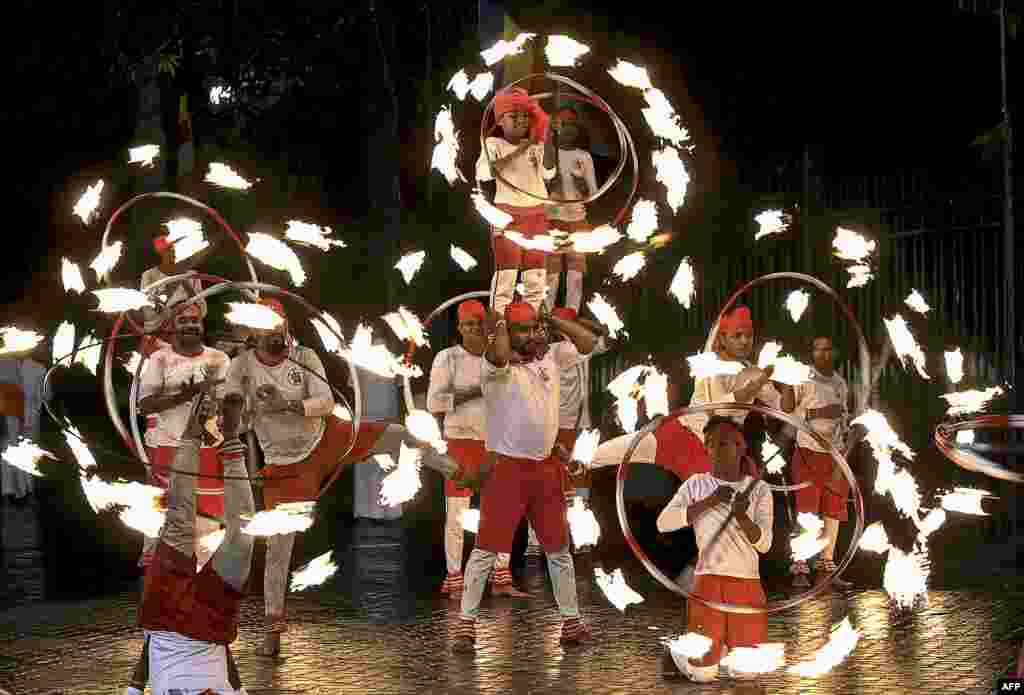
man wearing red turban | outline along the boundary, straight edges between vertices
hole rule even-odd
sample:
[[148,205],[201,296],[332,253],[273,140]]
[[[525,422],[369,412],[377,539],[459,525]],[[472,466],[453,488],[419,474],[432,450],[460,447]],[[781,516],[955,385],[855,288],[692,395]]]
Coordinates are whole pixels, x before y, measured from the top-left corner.
[[513,221],[502,230],[492,229],[492,244],[496,271],[492,280],[491,305],[500,314],[512,302],[519,270],[523,270],[526,302],[538,309],[546,290],[546,253],[533,249],[525,249],[504,235],[505,231],[515,231],[527,238],[548,234],[549,228],[545,205],[548,195],[545,182],[555,176],[555,153],[548,126],[548,115],[525,90],[515,87],[499,91],[494,99],[494,114],[501,137],[487,137],[477,163],[476,176],[478,181],[496,180],[495,206],[512,216]]

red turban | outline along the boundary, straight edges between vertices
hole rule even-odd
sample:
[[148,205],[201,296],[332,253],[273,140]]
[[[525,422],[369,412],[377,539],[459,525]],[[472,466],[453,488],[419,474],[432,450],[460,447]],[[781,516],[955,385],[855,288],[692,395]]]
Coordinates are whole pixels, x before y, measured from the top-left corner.
[[552,310],[552,315],[560,319],[574,321],[577,319],[578,314],[575,309],[567,307],[560,307]]
[[498,92],[494,98],[494,111],[495,119],[499,120],[507,113],[514,111],[526,111],[531,115],[530,137],[535,140],[543,140],[547,134],[549,116],[529,94],[523,88],[511,87]]
[[508,305],[505,310],[504,315],[505,319],[510,323],[526,323],[536,320],[537,317],[536,312],[532,306],[524,302],[517,302]]
[[260,299],[258,303],[269,308],[287,321],[287,317],[284,307],[279,300],[269,297],[265,297]]
[[486,311],[484,305],[480,302],[472,299],[462,302],[459,306],[457,311],[458,319],[460,323],[470,318],[475,317],[483,320],[486,316]]
[[740,306],[721,319],[719,327],[721,331],[728,333],[734,333],[742,330],[753,331],[753,326],[749,308],[745,306]]
[[153,241],[153,246],[155,250],[158,254],[161,254],[167,249],[171,246],[171,244],[168,239],[168,235],[162,235],[154,238]]

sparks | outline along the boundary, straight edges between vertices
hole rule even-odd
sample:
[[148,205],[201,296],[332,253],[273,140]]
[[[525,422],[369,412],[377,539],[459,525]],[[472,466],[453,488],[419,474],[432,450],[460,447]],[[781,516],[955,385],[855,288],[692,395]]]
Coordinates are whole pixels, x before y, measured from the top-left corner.
[[669,146],[662,150],[657,150],[652,153],[652,161],[657,173],[655,178],[666,187],[667,202],[675,214],[685,201],[688,184],[690,179],[676,148]]
[[228,302],[229,311],[225,315],[225,320],[235,325],[261,330],[274,330],[284,323],[284,319],[279,314],[269,307],[264,305],[244,302]]
[[471,196],[477,211],[488,223],[497,230],[503,229],[513,221],[513,217],[509,214],[492,205],[480,191],[476,190]]
[[877,243],[853,231],[842,227],[837,227],[835,237],[833,241],[833,254],[841,259],[862,264],[874,251]]
[[589,47],[563,35],[549,35],[545,49],[545,53],[548,63],[553,67],[574,67],[580,57],[591,51]]
[[893,601],[901,608],[911,608],[920,600],[927,601],[927,583],[930,566],[926,553],[919,548],[908,554],[895,547],[890,547],[884,571],[883,586]]
[[253,184],[245,179],[227,165],[222,163],[211,162],[205,181],[221,187],[239,190],[248,190]]
[[624,281],[628,281],[640,273],[646,263],[646,257],[643,252],[638,251],[627,255],[620,259],[613,267],[612,273],[618,276]]
[[307,276],[296,253],[283,241],[265,233],[250,233],[248,243],[245,249],[246,253],[275,269],[288,272],[293,284],[300,286],[304,284]]
[[695,274],[689,258],[684,258],[680,263],[674,275],[669,288],[669,293],[677,299],[686,309],[690,309],[696,293],[695,286]]
[[153,144],[148,144],[129,149],[129,164],[138,163],[144,167],[153,166],[153,160],[160,154],[160,146]]
[[759,226],[759,230],[755,234],[755,241],[767,236],[781,233],[785,231],[784,214],[782,210],[766,210],[757,215],[754,219]]
[[776,382],[793,386],[805,383],[811,379],[811,367],[787,355],[778,356],[774,361],[774,369],[771,379]]
[[479,531],[480,513],[480,509],[465,509],[460,518],[460,522],[464,530],[470,533],[477,534]]
[[955,440],[958,445],[969,445],[975,442],[975,430],[961,430],[957,431]]
[[860,539],[859,548],[870,552],[874,552],[880,554],[885,553],[891,546],[886,532],[882,522],[874,522],[866,528]]
[[759,354],[757,364],[758,368],[762,370],[775,363],[781,352],[782,348],[781,344],[773,341],[768,341],[762,348]]
[[573,542],[577,548],[596,545],[599,539],[601,531],[595,516],[589,508],[585,507],[582,498],[574,497],[572,505],[567,509],[567,519]]
[[99,254],[90,265],[99,278],[105,278],[121,258],[123,242],[117,241],[108,246],[104,246]]
[[854,265],[847,269],[850,275],[847,285],[848,290],[850,288],[864,287],[873,277],[870,266],[864,265]]
[[448,107],[442,107],[436,116],[434,133],[435,143],[432,156],[431,167],[442,173],[451,186],[457,181],[466,181],[465,177],[459,169],[457,163],[460,148],[459,139],[459,134],[455,129],[451,113]]
[[787,297],[785,304],[786,309],[788,310],[794,323],[798,322],[808,307],[810,299],[810,294],[803,290],[793,290]]
[[122,288],[111,288],[91,291],[100,301],[96,311],[103,313],[118,313],[136,310],[146,307],[153,307],[152,303],[146,294],[138,290]]
[[953,492],[942,495],[940,503],[943,509],[961,513],[982,516],[989,516],[982,508],[981,503],[984,498],[993,496],[988,491],[970,488],[955,488]]
[[900,314],[896,314],[892,319],[883,319],[886,328],[896,355],[900,357],[906,367],[907,359],[912,360],[919,374],[925,379],[931,379],[925,370],[926,358],[923,351],[910,331],[906,321]]
[[317,248],[326,253],[332,246],[345,249],[346,245],[344,241],[328,238],[333,233],[330,227],[321,227],[317,225],[297,220],[289,220],[285,234],[285,238],[296,243]]
[[469,271],[478,265],[478,262],[467,252],[461,248],[455,245],[450,245],[450,255],[453,261],[464,271]]
[[652,418],[658,415],[667,415],[669,411],[668,392],[668,377],[652,367],[647,373],[644,384],[643,396],[645,402],[647,418]]
[[624,612],[629,605],[642,603],[645,599],[629,586],[624,578],[620,567],[608,575],[600,568],[594,568],[596,582],[604,595],[619,611]]
[[10,444],[5,448],[0,456],[6,463],[24,472],[41,478],[42,474],[38,469],[37,465],[44,457],[53,460],[59,460],[53,454],[40,448],[29,439],[22,437],[17,444]]
[[328,551],[312,560],[304,566],[294,572],[290,585],[290,591],[301,591],[308,588],[321,585],[337,572],[338,566],[332,559],[332,551]]
[[63,321],[59,326],[54,336],[51,351],[51,361],[55,364],[63,359],[67,359],[75,349],[75,326],[69,322]]
[[429,444],[440,453],[445,453],[447,446],[443,439],[441,430],[435,417],[427,411],[415,409],[410,411],[406,417],[405,422],[406,428],[412,436],[421,441]]
[[624,433],[631,434],[636,431],[639,416],[638,401],[632,398],[621,398],[615,402],[617,417]]
[[485,62],[486,66],[490,67],[509,56],[521,54],[524,49],[525,42],[536,37],[535,33],[520,33],[512,42],[503,39],[496,42],[494,46],[480,53]]
[[400,306],[397,311],[384,315],[383,319],[389,326],[398,338],[403,341],[411,341],[418,347],[423,347],[429,344],[424,328],[418,317],[403,306]]
[[708,378],[720,375],[735,375],[740,373],[745,366],[740,362],[722,361],[716,352],[703,352],[686,358],[689,365],[690,373],[694,379]]
[[617,337],[619,331],[624,328],[624,324],[620,319],[614,307],[610,304],[599,294],[595,294],[587,306],[596,319],[609,329],[609,337],[613,339]]
[[267,537],[305,531],[313,525],[313,516],[314,502],[297,502],[293,503],[279,504],[272,510],[256,512],[242,530],[243,534],[259,537]]
[[69,426],[64,435],[66,441],[80,467],[84,470],[91,470],[97,468],[97,463],[92,453],[81,434],[74,426]]
[[150,510],[157,510],[160,500],[164,493],[160,487],[121,480],[114,482],[108,482],[94,476],[90,478],[80,478],[81,485],[87,500],[94,511],[98,513],[111,507],[118,506]]
[[768,473],[775,474],[781,473],[786,463],[785,459],[780,455],[781,451],[770,438],[766,438],[762,445],[761,452],[762,460],[766,462],[766,469]]
[[3,339],[3,345],[0,349],[0,355],[19,353],[32,350],[41,342],[45,339],[45,336],[39,334],[34,331],[24,331],[14,326],[0,327],[0,333]]
[[784,643],[768,643],[750,647],[734,647],[720,662],[735,671],[756,674],[763,674],[770,673],[782,667],[785,662]]
[[404,503],[412,499],[420,489],[422,484],[420,474],[422,450],[407,447],[403,442],[401,445],[398,466],[382,480],[380,490],[380,501],[382,505],[389,507]]
[[342,344],[341,340],[342,330],[338,321],[333,316],[323,311],[320,316],[312,318],[311,321],[326,351],[336,353],[340,353],[342,349]]
[[644,96],[648,104],[647,108],[642,109],[642,113],[654,135],[668,141],[677,146],[681,146],[689,140],[688,130],[680,125],[679,118],[671,104],[662,91],[656,88],[652,88],[644,91]]
[[973,390],[943,394],[940,397],[946,400],[949,405],[947,415],[954,416],[977,412],[987,407],[992,399],[1004,394],[1004,390],[999,386],[987,388],[983,391]]
[[948,378],[951,383],[955,385],[960,383],[964,376],[963,366],[964,358],[960,348],[959,347],[952,351],[947,351],[943,354]]
[[574,232],[569,235],[569,240],[573,246],[573,251],[577,253],[600,253],[610,246],[622,239],[622,234],[611,226],[606,224],[587,232]]
[[610,76],[624,86],[636,88],[645,91],[653,88],[653,87],[646,69],[623,60],[619,59],[615,66],[607,71]]
[[600,431],[596,429],[581,431],[574,444],[571,455],[571,459],[584,465],[589,465],[592,461],[595,452],[600,440]]
[[66,258],[62,258],[62,280],[64,288],[66,292],[75,292],[80,294],[84,292],[86,288],[81,272],[77,264],[70,261]]
[[710,649],[713,643],[712,639],[701,634],[691,632],[680,636],[667,642],[667,645],[670,651],[679,656],[695,660],[702,658]]
[[931,308],[926,302],[921,293],[917,289],[913,289],[904,302],[910,309],[921,314],[926,314]]
[[394,267],[400,271],[406,284],[410,284],[412,279],[422,266],[426,256],[426,251],[419,251],[406,254],[398,261]]
[[821,648],[816,651],[809,660],[802,661],[790,667],[787,672],[807,678],[816,678],[828,672],[846,659],[856,646],[859,640],[860,634],[852,625],[850,618],[846,617],[843,621],[833,627],[828,642]]

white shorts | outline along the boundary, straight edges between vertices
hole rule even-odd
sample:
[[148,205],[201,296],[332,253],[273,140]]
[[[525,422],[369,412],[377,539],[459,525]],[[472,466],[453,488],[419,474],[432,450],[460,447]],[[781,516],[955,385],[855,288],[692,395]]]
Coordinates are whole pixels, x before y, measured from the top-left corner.
[[150,684],[153,695],[197,695],[208,688],[219,695],[236,695],[236,690],[229,684],[227,665],[227,653],[224,645],[195,640],[174,632],[160,631],[149,631]]

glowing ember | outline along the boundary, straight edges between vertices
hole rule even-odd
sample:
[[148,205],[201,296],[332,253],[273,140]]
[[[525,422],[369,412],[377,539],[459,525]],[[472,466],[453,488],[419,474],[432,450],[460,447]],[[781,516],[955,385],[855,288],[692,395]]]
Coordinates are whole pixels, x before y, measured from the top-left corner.
[[415,409],[409,412],[405,420],[406,427],[411,435],[421,441],[429,444],[439,452],[444,453],[447,449],[446,443],[443,439],[441,431],[436,418],[428,411]]
[[638,604],[644,601],[643,597],[630,587],[625,581],[621,569],[617,569],[608,575],[600,568],[594,568],[595,580],[605,597],[618,609],[623,612],[631,604]]
[[443,107],[436,116],[434,134],[435,144],[432,156],[431,167],[442,173],[450,185],[458,181],[466,181],[465,177],[458,168],[457,162],[460,146],[458,138],[459,134],[455,129],[451,113],[447,107]]
[[100,195],[105,183],[101,180],[87,189],[78,200],[73,209],[73,214],[79,217],[84,224],[88,224],[99,205],[100,201]]
[[785,306],[791,317],[794,322],[798,322],[808,307],[810,299],[810,294],[803,290],[795,290],[787,296]]
[[526,41],[535,38],[536,34],[530,33],[521,33],[512,41],[500,40],[493,46],[480,54],[483,58],[486,66],[490,67],[504,59],[505,57],[522,53]]
[[628,281],[640,273],[646,263],[646,258],[643,252],[638,251],[630,254],[620,259],[613,267],[612,273],[618,276],[624,281]]
[[931,308],[926,302],[924,298],[918,290],[914,289],[903,302],[912,310],[925,315]]
[[157,509],[145,507],[131,506],[120,511],[119,518],[126,526],[142,533],[149,538],[157,538],[165,520],[165,513]]
[[617,415],[620,425],[625,432],[630,434],[636,431],[639,416],[638,401],[632,398],[623,398],[615,401]]
[[843,621],[833,627],[828,642],[814,653],[809,660],[802,661],[790,667],[787,672],[807,678],[816,678],[828,672],[846,659],[856,646],[859,640],[860,634],[851,624],[849,617],[845,617]]
[[755,220],[759,226],[759,231],[755,233],[755,241],[770,235],[782,233],[786,229],[783,217],[783,212],[780,210],[768,210],[756,215]]
[[785,662],[784,644],[780,643],[759,644],[755,647],[735,647],[721,660],[720,664],[724,664],[736,672],[763,674],[772,672],[782,667]]
[[959,347],[952,351],[945,351],[944,358],[948,378],[952,384],[959,384],[962,380],[964,376],[963,366],[964,358],[960,348]]
[[688,131],[679,124],[679,117],[663,92],[655,87],[644,91],[644,96],[648,104],[647,108],[642,109],[642,113],[654,135],[679,146],[689,140]]
[[305,531],[313,525],[313,516],[314,502],[299,502],[295,503],[278,504],[273,510],[261,511],[252,516],[248,523],[242,530],[243,534],[259,537],[267,537]]
[[644,384],[644,398],[647,417],[652,418],[658,415],[667,415],[669,411],[668,394],[668,377],[652,367],[647,373]]
[[206,553],[212,555],[221,545],[226,535],[226,529],[219,529],[203,536],[199,539],[198,543],[201,549]]
[[810,380],[811,376],[811,370],[810,366],[806,365],[787,355],[783,355],[776,358],[774,362],[774,370],[771,379],[776,382],[795,386]]
[[75,346],[75,329],[74,325],[64,320],[59,326],[54,336],[51,351],[51,361],[55,364],[61,360],[69,357],[73,351]]
[[572,505],[567,509],[567,518],[573,542],[577,548],[596,545],[599,539],[601,531],[595,516],[591,510],[584,506],[582,498],[574,496]]
[[480,509],[465,509],[460,518],[461,525],[465,531],[475,534],[479,532],[480,513]]
[[24,331],[14,326],[0,327],[0,333],[3,339],[3,345],[0,349],[0,355],[18,353],[32,350],[41,342],[45,339],[45,336],[39,334],[34,331]]
[[669,292],[674,297],[687,309],[691,309],[692,301],[695,297],[695,274],[689,258],[684,258],[680,263],[674,275],[670,285]]
[[865,265],[854,265],[847,269],[850,274],[850,278],[848,281],[847,288],[851,288],[864,287],[873,277],[870,266]]
[[762,348],[759,354],[757,365],[759,369],[764,369],[775,363],[783,347],[779,343],[772,341],[768,341]]
[[306,275],[296,254],[288,245],[279,239],[264,233],[250,233],[248,243],[245,249],[246,253],[275,269],[288,272],[293,284],[300,286],[305,283]]
[[103,278],[110,272],[120,259],[124,242],[117,241],[110,245],[103,247],[100,253],[90,265],[99,278]]
[[983,510],[981,505],[982,499],[993,496],[989,492],[970,488],[955,488],[953,492],[942,495],[940,504],[943,509],[960,513],[983,516],[988,516],[988,513]]
[[6,463],[24,472],[34,476],[42,476],[36,465],[43,457],[58,460],[53,454],[40,448],[27,438],[21,438],[17,444],[10,444],[5,448],[0,456]]
[[222,163],[212,162],[206,175],[205,181],[222,187],[240,190],[248,190],[253,184],[245,179],[227,165]]
[[92,508],[97,513],[114,506],[118,506],[150,510],[157,510],[160,500],[164,493],[160,487],[121,480],[114,482],[108,482],[94,476],[90,478],[81,478],[80,482],[88,502]]
[[342,331],[340,324],[335,318],[326,312],[322,312],[320,316],[312,318],[311,321],[326,351],[335,353],[339,353],[342,349],[342,343],[341,339]]
[[609,337],[613,339],[617,337],[619,331],[624,328],[624,323],[620,320],[614,307],[610,304],[599,294],[595,294],[587,306],[591,312],[599,322],[607,327],[609,331]]
[[647,200],[640,200],[633,206],[632,215],[626,233],[629,238],[639,243],[645,243],[657,229],[658,222],[656,202]]
[[833,254],[841,259],[862,264],[874,251],[876,247],[876,241],[869,240],[854,231],[837,226],[836,235],[833,241]]
[[381,505],[391,507],[411,500],[419,490],[422,484],[420,474],[422,451],[418,449],[412,449],[402,443],[400,451],[399,462],[395,469],[381,481],[380,496]]
[[737,375],[745,367],[741,362],[725,361],[721,360],[716,352],[703,352],[686,358],[689,365],[691,376],[695,379],[707,378],[720,375]]
[[62,281],[66,292],[75,292],[80,294],[86,290],[85,284],[80,270],[76,263],[71,262],[66,258],[62,258]]
[[284,323],[284,318],[268,306],[259,304],[240,302],[228,302],[229,311],[225,315],[225,320],[235,325],[261,330],[273,330],[280,326]]
[[588,430],[585,429],[578,435],[573,447],[571,458],[574,461],[587,465],[591,463],[595,452],[600,440],[600,431],[596,429]]
[[713,643],[713,640],[701,634],[690,632],[671,640],[667,644],[669,650],[678,655],[695,660],[702,658],[710,649]]
[[573,246],[573,251],[577,253],[598,253],[622,239],[622,234],[609,225],[602,225],[588,232],[575,232],[569,235],[569,239]]
[[383,319],[399,339],[405,341],[412,341],[418,348],[430,344],[421,323],[417,316],[401,305],[397,311],[384,315]]
[[652,155],[653,164],[656,170],[656,179],[666,187],[667,203],[674,213],[683,205],[690,177],[685,168],[677,150],[673,147],[669,146],[664,149],[654,151]]
[[146,294],[138,290],[121,288],[111,288],[107,289],[95,290],[91,292],[98,298],[100,303],[96,310],[102,313],[118,313],[126,311],[138,310],[143,307],[152,307],[152,303]]
[[961,430],[956,433],[956,443],[960,445],[969,445],[975,442],[975,430]]
[[627,62],[620,59],[614,67],[607,71],[616,81],[625,86],[629,87],[633,87],[644,91],[652,89],[652,84],[645,68]]
[[574,67],[581,56],[589,52],[589,47],[563,35],[549,35],[545,49],[545,53],[548,63],[553,67]]
[[641,376],[647,372],[649,367],[645,365],[634,365],[616,376],[606,387],[609,392],[617,399],[626,398],[634,398],[640,395],[638,386]]
[[911,333],[905,320],[900,314],[896,314],[892,319],[883,319],[895,352],[902,360],[905,366],[908,359],[912,360],[919,374],[925,379],[931,379],[925,371],[926,359],[924,353]]
[[468,271],[477,266],[478,262],[467,252],[458,246],[452,245],[450,247],[450,255],[454,262],[464,271]]
[[947,415],[954,416],[977,412],[987,407],[992,399],[1004,394],[1004,390],[999,386],[987,388],[983,391],[973,390],[944,394],[939,397],[946,400],[949,405]]
[[90,470],[97,467],[97,463],[80,432],[73,426],[69,426],[64,435],[66,441],[80,467],[85,470]]
[[885,553],[891,546],[882,522],[875,522],[867,527],[861,537],[858,548],[880,554]]
[[490,225],[498,230],[502,229],[508,225],[513,221],[513,217],[490,203],[478,189],[471,196],[477,210],[480,214]]
[[129,164],[138,163],[145,167],[152,166],[154,159],[159,156],[160,150],[159,146],[154,144],[148,144],[129,149]]
[[422,266],[426,256],[426,251],[419,251],[406,254],[398,261],[394,267],[400,271],[407,286],[412,279]]
[[327,551],[293,573],[290,585],[291,591],[299,591],[322,584],[336,573],[338,568],[337,564],[331,559],[332,551]]
[[911,608],[920,600],[927,601],[927,582],[930,569],[930,565],[926,553],[919,548],[908,554],[895,547],[890,547],[884,571],[883,586],[893,601],[901,608]]
[[346,245],[344,241],[328,238],[333,233],[330,227],[324,227],[296,220],[289,220],[285,234],[285,238],[296,243],[314,247],[326,253],[332,246],[345,249]]
[[781,472],[785,465],[786,461],[781,455],[781,451],[770,438],[766,438],[762,445],[761,452],[761,459],[765,462],[767,472],[773,474],[777,474]]

